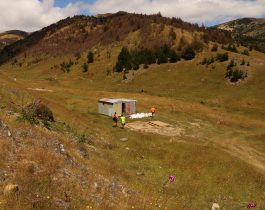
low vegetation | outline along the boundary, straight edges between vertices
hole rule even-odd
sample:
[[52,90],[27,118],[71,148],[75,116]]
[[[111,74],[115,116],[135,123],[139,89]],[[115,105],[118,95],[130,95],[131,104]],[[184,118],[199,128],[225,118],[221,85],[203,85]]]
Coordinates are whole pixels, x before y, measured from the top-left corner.
[[[238,82],[239,80],[243,80],[248,76],[247,73],[242,70],[241,71],[237,65],[237,63],[233,60],[232,59],[227,67],[227,71],[225,77],[229,79],[231,83],[232,82]],[[243,60],[242,59],[241,65],[245,65],[245,61]]]

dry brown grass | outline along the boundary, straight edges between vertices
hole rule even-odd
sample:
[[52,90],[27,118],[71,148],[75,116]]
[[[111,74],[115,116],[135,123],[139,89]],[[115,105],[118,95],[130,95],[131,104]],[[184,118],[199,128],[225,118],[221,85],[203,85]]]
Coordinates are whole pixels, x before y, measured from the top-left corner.
[[[50,70],[50,66],[62,61],[52,58],[50,63],[46,61],[34,67],[18,69],[14,67],[4,66],[8,71],[0,72],[0,82],[5,85],[1,92],[2,102],[10,109],[17,107],[20,103],[19,97],[15,94],[18,89],[33,98],[40,98],[51,108],[55,115],[55,132],[49,132],[42,128],[28,125],[5,117],[6,121],[16,128],[32,129],[35,136],[22,139],[20,148],[15,155],[13,169],[18,170],[23,176],[16,175],[12,181],[18,180],[26,186],[18,198],[16,209],[23,205],[31,208],[32,200],[36,200],[38,208],[55,208],[53,199],[47,201],[46,197],[65,199],[64,191],[71,194],[71,208],[82,209],[88,204],[97,209],[132,209],[154,209],[156,200],[163,184],[169,175],[176,174],[177,182],[167,187],[161,197],[160,205],[169,209],[209,209],[213,201],[228,209],[234,209],[251,200],[256,201],[260,209],[264,209],[265,183],[262,168],[254,165],[255,161],[262,163],[264,148],[263,138],[264,134],[264,99],[262,95],[264,88],[264,72],[260,62],[265,58],[262,54],[255,52],[248,58],[251,62],[251,70],[254,76],[245,83],[235,86],[228,86],[223,78],[226,64],[216,64],[216,69],[212,71],[196,64],[204,57],[213,54],[206,52],[193,61],[174,64],[154,65],[145,73],[140,75],[131,83],[123,84],[119,75],[106,76],[106,65],[113,64],[121,46],[115,46],[113,56],[110,60],[104,59],[105,49],[100,50],[102,54],[91,67],[89,74],[83,74],[77,66],[68,74],[64,74],[58,70]],[[153,103],[157,108],[157,119],[181,127],[184,131],[184,135],[173,138],[112,128],[111,119],[97,114],[97,100],[104,97],[136,98],[139,112],[148,112]],[[59,139],[65,146],[68,155],[57,154],[52,147],[44,147],[54,139]],[[77,144],[75,135],[83,133],[93,138],[93,145]],[[135,194],[124,196],[118,186],[119,184],[133,190]],[[43,87],[55,91],[42,93],[26,90],[29,86],[34,89]],[[86,147],[90,159],[83,158],[78,151],[80,147]],[[114,183],[113,179],[117,178],[118,191],[111,192],[109,185]],[[35,164],[42,170],[37,179],[33,173]],[[57,77],[58,82],[53,84],[44,77]],[[3,154],[13,154],[7,149],[13,147],[5,145]],[[145,176],[139,176],[135,174],[139,170],[144,170]],[[67,170],[71,172],[69,176],[64,177],[62,170]],[[125,143],[118,140],[123,137],[130,139]],[[104,198],[99,206],[96,205],[98,198]],[[17,82],[12,81],[12,75],[17,75]],[[15,206],[10,199],[7,207]],[[60,177],[59,181],[53,181],[53,177]],[[141,88],[146,91],[142,94],[138,93]],[[40,195],[42,199],[34,197],[36,193]],[[96,181],[100,187],[93,187]],[[77,164],[72,165],[72,159]],[[35,183],[31,189],[30,183]]]

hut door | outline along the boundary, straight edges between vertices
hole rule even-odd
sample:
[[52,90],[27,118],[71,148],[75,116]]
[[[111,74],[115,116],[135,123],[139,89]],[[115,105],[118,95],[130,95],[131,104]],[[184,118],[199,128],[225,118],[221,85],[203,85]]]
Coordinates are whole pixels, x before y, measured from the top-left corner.
[[122,103],[122,114],[125,114],[126,112],[126,104],[124,103]]

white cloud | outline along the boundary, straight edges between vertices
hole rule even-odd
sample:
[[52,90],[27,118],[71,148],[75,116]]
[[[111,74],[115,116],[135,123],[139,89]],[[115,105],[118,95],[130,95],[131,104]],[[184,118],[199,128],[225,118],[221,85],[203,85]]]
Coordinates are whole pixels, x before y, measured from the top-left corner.
[[64,8],[54,7],[54,0],[41,0],[43,1],[35,0],[0,0],[0,32],[13,29],[18,29],[28,31],[34,31],[58,21],[59,20],[79,13],[80,10],[85,7],[85,4],[79,3],[74,4],[70,3]]
[[195,22],[200,23],[213,23],[220,22],[237,18],[242,17],[260,17],[265,15],[265,0],[131,0],[127,1],[123,0],[97,0],[94,4],[90,5],[90,11],[95,14],[102,13],[122,11],[135,12],[139,13],[152,14],[160,12],[165,16],[174,17],[180,17],[187,21]]
[[28,31],[32,31],[37,30],[56,22],[61,19],[81,13],[82,11],[86,11],[91,14],[112,13],[119,11],[124,11],[148,14],[152,14],[160,12],[165,16],[174,17],[180,17],[186,21],[209,24],[217,23],[241,17],[265,17],[265,0],[128,0],[95,0],[94,3],[88,4],[83,2],[87,0],[68,0],[77,3],[70,3],[63,8],[57,7],[54,6],[54,0],[0,0],[0,32],[5,30],[18,29]]

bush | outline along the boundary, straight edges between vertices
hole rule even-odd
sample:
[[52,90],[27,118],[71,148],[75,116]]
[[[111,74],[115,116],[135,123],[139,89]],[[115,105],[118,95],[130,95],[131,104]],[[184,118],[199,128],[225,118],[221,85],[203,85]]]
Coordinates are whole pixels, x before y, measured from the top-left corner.
[[74,65],[74,63],[71,59],[68,63],[64,62],[60,64],[60,69],[64,72],[65,72],[69,73],[71,69],[72,65]]
[[36,110],[33,108],[29,109],[23,109],[21,115],[18,119],[21,120],[29,122],[31,124],[38,124],[39,122],[37,117]]
[[201,52],[202,51],[204,47],[204,43],[196,36],[196,38],[195,36],[191,44],[190,45],[193,50],[197,52]]
[[236,82],[241,79],[243,80],[243,78],[244,80],[246,76],[247,78],[247,74],[245,74],[242,70],[236,69],[232,70],[231,70],[228,75],[227,77],[229,78],[231,82]]
[[222,53],[224,54],[218,53],[216,57],[216,60],[222,62],[227,61],[229,58],[228,53]]
[[176,63],[176,62],[181,60],[181,58],[173,49],[170,53],[170,62],[172,63]]
[[76,60],[79,60],[81,57],[80,51],[79,53],[78,51],[75,55]]
[[157,64],[166,63],[168,62],[168,58],[166,54],[161,50],[160,50],[156,53],[157,59]]
[[191,59],[195,58],[196,53],[195,53],[194,49],[190,46],[186,47],[182,52],[182,58],[186,60],[193,60]]
[[244,55],[250,56],[249,55],[249,51],[247,50],[245,50],[241,53]]
[[239,70],[236,66],[236,62],[235,64],[234,60],[231,60],[230,64],[227,67],[227,71],[225,75],[226,78],[230,78],[228,79],[232,82],[236,82],[241,79],[243,80],[247,77],[247,73],[245,73],[241,70]]
[[133,70],[138,70],[139,68],[139,64],[133,64],[132,66]]
[[94,61],[94,55],[92,51],[89,51],[87,57],[87,63],[93,63]]
[[228,71],[233,69],[233,67],[235,67],[237,65],[235,61],[233,60],[231,60],[227,67],[227,69]]
[[227,50],[231,52],[238,53],[238,49],[237,51],[236,45],[232,45],[230,43],[227,48]]
[[218,50],[218,45],[216,44],[214,44],[211,50],[213,52],[219,51]]
[[244,59],[242,60],[240,65],[245,65],[245,60]]
[[200,64],[203,65],[209,65],[215,62],[215,61],[214,57],[209,57],[211,58],[204,58],[201,62]]
[[85,63],[82,65],[83,71],[84,73],[88,71],[88,65],[89,64]]
[[54,117],[52,112],[47,106],[43,104],[38,101],[36,101],[23,107],[22,111],[22,115],[21,119],[29,122],[32,124],[38,124],[38,119],[42,120],[45,125],[45,123],[46,121],[52,122],[54,121]]

